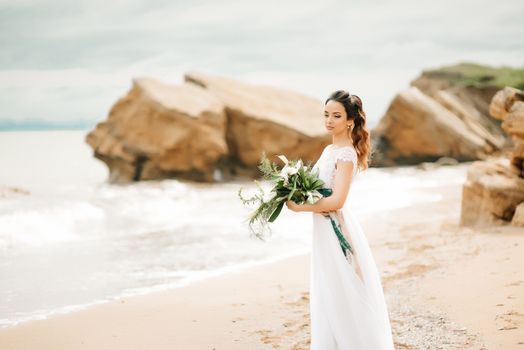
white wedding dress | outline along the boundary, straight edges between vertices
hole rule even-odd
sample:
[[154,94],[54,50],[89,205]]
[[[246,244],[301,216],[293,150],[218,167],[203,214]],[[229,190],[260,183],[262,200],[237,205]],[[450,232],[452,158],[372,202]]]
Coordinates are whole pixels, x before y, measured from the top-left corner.
[[[366,237],[357,219],[348,207],[350,197],[349,193],[344,205],[336,214],[342,227],[342,232],[352,247],[355,254],[347,259],[342,250],[329,218],[319,213],[313,213],[313,227],[312,250],[310,264],[310,292],[311,350],[389,350],[394,348],[389,317],[379,274]],[[325,182],[325,187],[332,188],[335,175],[335,166],[337,159],[354,162],[353,180],[357,174],[357,155],[353,146],[339,147],[328,145],[312,169],[318,169],[320,178]],[[359,276],[355,267],[355,259],[357,260],[363,280]]]

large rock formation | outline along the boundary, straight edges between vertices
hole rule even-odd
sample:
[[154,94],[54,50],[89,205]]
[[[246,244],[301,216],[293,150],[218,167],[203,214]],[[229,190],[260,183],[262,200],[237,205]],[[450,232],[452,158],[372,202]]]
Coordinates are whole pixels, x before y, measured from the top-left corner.
[[291,91],[264,86],[256,86],[217,76],[193,72],[185,75],[185,82],[180,85],[170,85],[150,79],[135,79],[131,90],[113,106],[106,121],[97,124],[96,128],[87,135],[86,142],[92,146],[96,157],[106,163],[110,170],[110,182],[123,182],[176,177],[198,181],[221,181],[238,174],[256,177],[260,174],[257,167],[263,151],[269,158],[283,153],[289,158],[301,158],[307,162],[316,160],[322,150],[330,141],[330,137],[324,130],[322,120],[322,105],[321,101]]
[[490,105],[490,112],[493,117],[503,120],[502,127],[510,136],[515,146],[511,149],[509,158],[492,158],[486,161],[475,161],[468,169],[467,180],[463,187],[461,218],[461,225],[474,225],[510,222],[516,226],[524,226],[524,155],[523,151],[524,139],[524,92],[507,87],[495,94]]
[[511,221],[515,213],[516,207],[524,201],[524,179],[517,176],[509,168],[509,162],[499,162],[492,160],[487,161],[476,161],[468,168],[467,179],[463,186],[461,214],[461,224],[471,226],[487,224],[499,224]]
[[485,67],[465,64],[435,70],[424,71],[420,77],[412,81],[409,88],[399,93],[392,101],[384,116],[371,133],[374,152],[372,164],[376,166],[388,166],[406,164],[415,164],[425,161],[434,161],[441,157],[452,157],[460,161],[483,159],[511,145],[500,126],[500,122],[489,116],[489,102],[499,87],[487,83],[471,85],[470,78],[465,72],[474,68],[479,69]]
[[490,106],[490,113],[493,117],[503,121],[501,125],[505,132],[511,136],[514,146],[511,150],[511,162],[515,169],[520,171],[519,176],[524,178],[524,92],[510,87],[506,87],[495,95]]
[[149,79],[134,79],[132,87],[128,94],[117,101],[111,109],[107,120],[97,124],[96,128],[87,135],[86,141],[94,150],[94,156],[105,162],[110,170],[110,183],[165,178],[178,176],[193,178],[197,180],[210,181],[218,164],[229,152],[225,141],[226,121],[223,103],[204,89],[193,84],[185,84],[178,86],[173,86]]
[[374,130],[382,139],[380,143],[381,148],[375,151],[380,152],[389,160],[401,163],[417,163],[421,161],[434,160],[443,156],[453,157],[459,160],[471,160],[480,158],[483,152],[489,152],[493,150],[485,139],[468,127],[459,117],[430,97],[414,86],[396,95],[385,116],[380,123]]
[[323,104],[317,99],[306,96],[293,91],[265,86],[255,86],[230,79],[193,72],[185,74],[185,80],[203,87],[212,94],[220,99],[226,108],[225,112],[228,118],[227,127],[227,141],[232,158],[244,167],[253,168],[259,163],[262,150],[269,155],[284,154],[290,159],[301,158],[305,161],[315,161],[322,150],[331,140],[323,126]]

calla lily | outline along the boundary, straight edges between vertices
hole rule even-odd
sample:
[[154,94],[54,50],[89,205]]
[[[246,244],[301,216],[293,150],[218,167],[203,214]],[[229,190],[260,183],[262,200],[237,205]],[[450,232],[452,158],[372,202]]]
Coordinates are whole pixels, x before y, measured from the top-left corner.
[[292,166],[288,163],[281,170],[279,175],[284,179],[287,185],[288,177],[297,173],[301,166],[301,165],[298,164],[294,166]]
[[288,176],[287,169],[285,167],[280,171],[279,176],[282,177],[284,179],[284,183],[287,184],[288,180]]
[[318,191],[307,191],[306,193],[307,197],[306,201],[310,204],[314,204],[320,199],[323,197]]
[[266,192],[255,180],[260,193],[248,198],[244,198],[239,190],[238,194],[243,203],[250,206],[254,204],[258,204],[257,208],[248,219],[250,231],[257,237],[263,239],[264,234],[271,231],[269,225],[276,220],[287,200],[292,200],[296,202],[314,204],[320,199],[331,194],[329,190],[323,187],[324,183],[319,177],[317,168],[314,172],[300,160],[288,160],[284,154],[277,157],[285,164],[281,167],[269,161],[265,156],[261,161],[259,168],[264,174],[264,178],[272,181],[273,187],[270,192]]
[[287,165],[289,162],[287,158],[286,159],[285,155],[279,155],[278,158],[279,158]]
[[287,166],[286,169],[285,169],[288,175],[293,175],[297,173],[298,172],[298,168],[295,166]]

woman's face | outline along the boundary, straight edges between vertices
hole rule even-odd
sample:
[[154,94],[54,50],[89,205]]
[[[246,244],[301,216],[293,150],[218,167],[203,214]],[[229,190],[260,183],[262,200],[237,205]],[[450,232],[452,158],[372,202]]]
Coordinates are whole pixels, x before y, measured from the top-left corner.
[[342,104],[337,101],[331,100],[324,106],[324,122],[326,129],[329,133],[333,135],[345,132],[349,123],[347,120],[347,114]]

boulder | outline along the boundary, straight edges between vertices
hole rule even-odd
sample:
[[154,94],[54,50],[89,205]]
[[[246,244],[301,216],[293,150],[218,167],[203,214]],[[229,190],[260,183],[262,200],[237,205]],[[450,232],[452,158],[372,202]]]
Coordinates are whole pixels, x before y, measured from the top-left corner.
[[470,226],[491,223],[498,223],[511,222],[516,226],[523,226],[524,183],[523,156],[522,150],[524,143],[524,95],[522,91],[506,87],[494,95],[489,109],[494,118],[503,120],[502,127],[511,137],[516,146],[510,150],[509,158],[501,157],[482,162],[474,162],[468,169],[467,180],[463,187],[461,218],[461,224]]
[[516,207],[514,216],[513,217],[511,223],[514,226],[520,227],[524,227],[524,202],[522,202]]
[[133,80],[132,87],[128,93],[117,101],[110,111],[107,120],[97,124],[94,130],[87,134],[86,141],[94,150],[95,157],[105,162],[110,169],[110,183],[178,177],[201,181],[212,181],[218,164],[222,158],[228,155],[228,148],[225,141],[226,121],[223,104],[214,96],[204,89],[193,84],[168,85],[156,80],[143,78]]
[[482,103],[479,101],[475,103],[471,101],[473,93],[465,93],[464,89],[452,88],[448,90],[442,90],[438,91],[432,96],[438,103],[458,117],[470,131],[484,139],[489,146],[488,154],[495,150],[501,149],[505,147],[509,146],[508,139],[501,127],[500,123],[480,112],[486,109],[478,106]]
[[[510,87],[506,87],[496,92],[493,97],[489,109],[490,115],[494,118],[498,119],[503,121],[507,119],[508,114],[518,112],[517,110],[522,108],[522,104],[524,100],[524,92],[518,89]],[[508,129],[504,128],[509,134]]]
[[415,164],[425,161],[434,161],[444,156],[451,157],[461,161],[475,160],[494,150],[493,144],[466,124],[463,120],[435,100],[425,94],[416,87],[410,87],[397,95],[393,100],[381,121],[372,131],[372,140],[375,147],[374,164],[379,165]]
[[9,198],[13,196],[25,195],[29,195],[31,194],[29,190],[23,188],[17,187],[11,187],[0,185],[0,199],[5,198]]
[[511,221],[517,206],[524,201],[524,179],[517,176],[509,170],[507,159],[499,158],[499,159],[487,161],[476,161],[472,163],[467,172],[467,179],[463,187],[461,207],[461,216],[460,221],[461,225],[472,226],[491,224],[500,224]]
[[315,162],[325,146],[331,142],[331,137],[327,134],[323,125],[323,104],[320,100],[289,90],[261,85],[254,85],[223,77],[194,72],[185,73],[185,81],[202,87],[215,96],[225,105],[225,112],[227,116],[227,132],[226,137],[232,160],[238,167],[256,170],[263,151],[269,158],[283,154],[289,159],[301,158],[306,162]]
[[511,149],[511,164],[518,170],[519,176],[524,178],[524,92],[514,88],[506,87],[505,88],[496,93],[490,106],[490,112],[493,116],[495,118],[503,120],[502,127],[510,136],[515,146]]
[[134,79],[132,87],[127,95],[118,100],[111,109],[107,120],[99,123],[86,137],[86,141],[94,150],[95,157],[105,162],[109,168],[111,183],[170,178],[178,178],[208,182],[227,180],[236,175],[246,175],[255,178],[261,176],[258,167],[263,151],[270,158],[278,162],[276,155],[285,154],[289,159],[300,158],[307,162],[314,162],[331,139],[323,127],[323,105],[321,101],[292,91],[266,86],[249,84],[219,76],[193,72],[185,75],[185,82],[180,85],[169,85],[153,79]]
[[410,88],[399,93],[392,101],[385,114],[371,133],[373,148],[373,166],[386,166],[418,164],[422,162],[433,162],[441,157],[452,157],[459,161],[486,159],[490,155],[502,153],[513,144],[502,129],[500,121],[492,118],[489,114],[489,105],[494,95],[500,88],[498,84],[508,71],[485,66],[466,63],[425,71],[410,83]]

